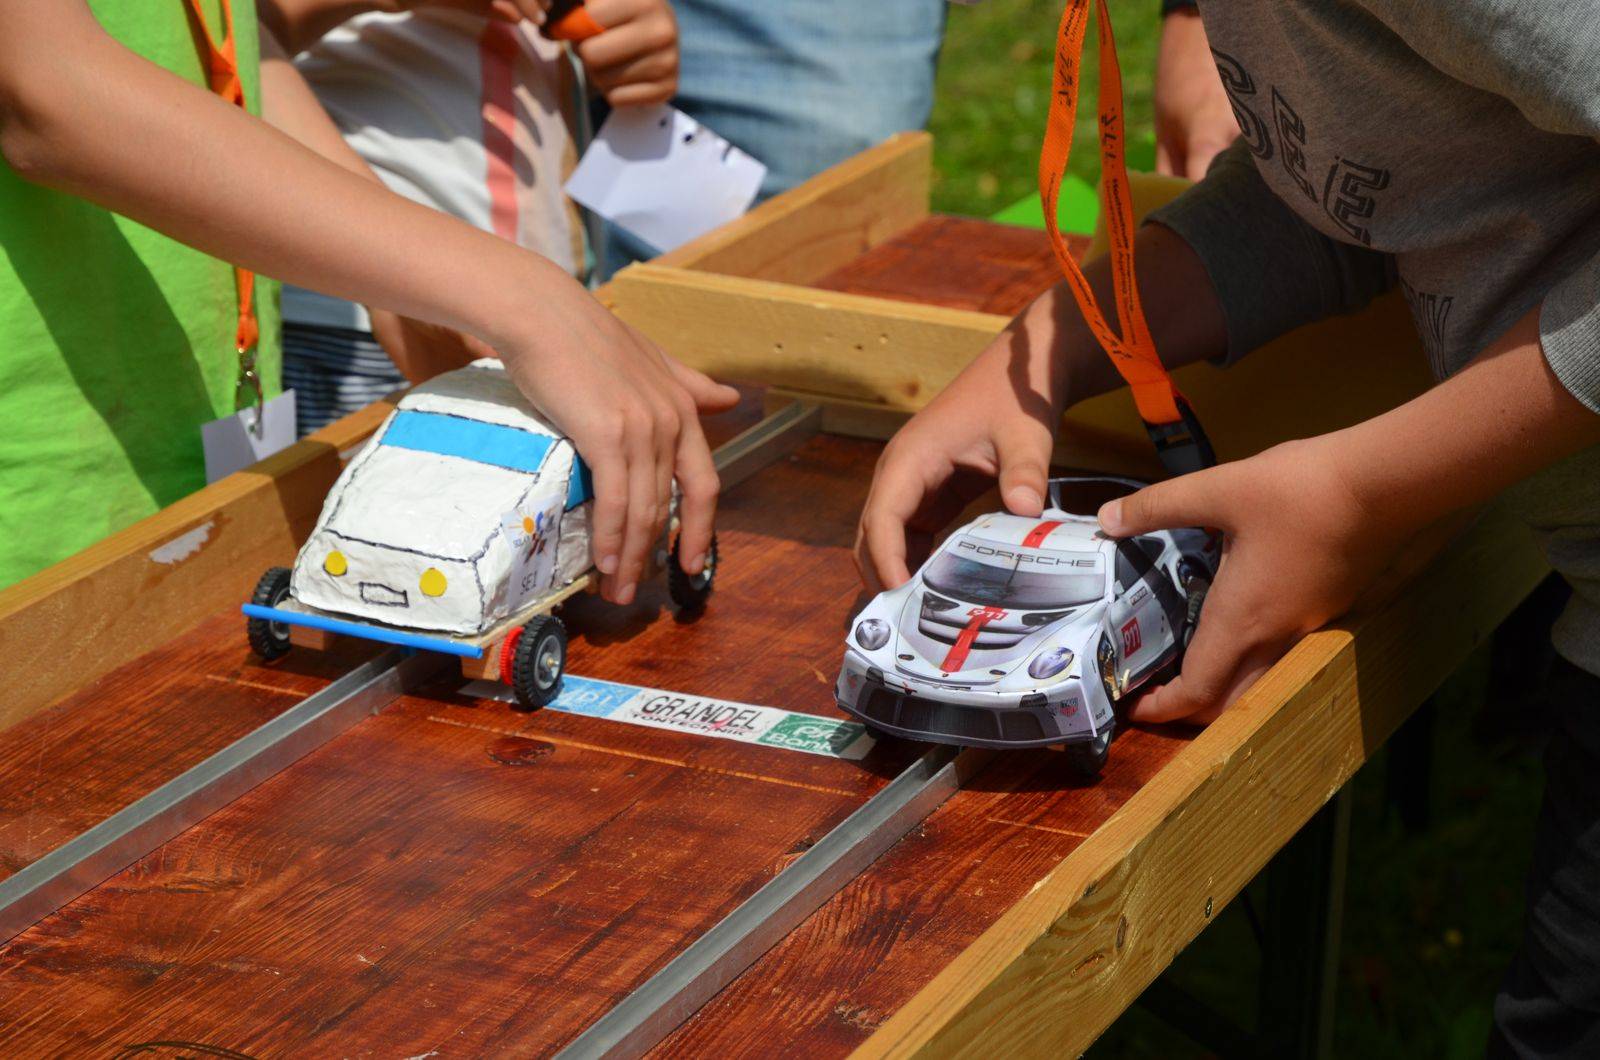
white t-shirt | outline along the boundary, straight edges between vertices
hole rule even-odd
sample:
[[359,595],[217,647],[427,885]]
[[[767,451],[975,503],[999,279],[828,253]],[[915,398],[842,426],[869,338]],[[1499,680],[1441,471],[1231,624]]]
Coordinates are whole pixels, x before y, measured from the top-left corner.
[[[543,39],[533,27],[433,8],[397,15],[367,14],[351,19],[296,58],[295,63],[352,148],[368,162],[391,190],[533,250],[573,274],[582,260],[581,230],[561,188],[576,159],[569,118],[574,83],[558,44]],[[282,311],[285,321],[369,330],[367,315],[359,305],[285,285]]]

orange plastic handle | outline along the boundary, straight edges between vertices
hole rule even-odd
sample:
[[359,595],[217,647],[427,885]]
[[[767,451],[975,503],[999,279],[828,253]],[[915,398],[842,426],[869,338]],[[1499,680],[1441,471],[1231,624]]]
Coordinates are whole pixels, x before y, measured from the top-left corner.
[[[246,101],[237,59],[236,38],[231,0],[223,0],[221,5],[226,27],[226,39],[219,44],[207,24],[200,0],[188,0],[189,8],[197,23],[200,32],[202,55],[206,65],[209,87],[225,101],[244,108]],[[253,348],[259,339],[259,326],[254,307],[254,273],[236,266],[234,270],[238,303],[238,320],[236,330],[236,348],[241,354]]]
[[1140,304],[1134,272],[1134,224],[1125,163],[1122,88],[1112,28],[1104,0],[1096,0],[1100,63],[1098,102],[1103,195],[1102,206],[1109,241],[1116,306],[1122,334],[1113,331],[1078,263],[1073,259],[1058,228],[1057,213],[1060,188],[1072,143],[1080,83],[1079,79],[1090,0],[1070,0],[1060,22],[1052,98],[1039,168],[1040,193],[1051,244],[1088,326],[1129,385],[1141,418],[1148,424],[1163,425],[1179,422],[1181,397],[1159,357]]
[[542,28],[541,32],[550,40],[576,43],[586,40],[603,33],[605,29],[588,11],[585,5],[580,2],[550,19]]

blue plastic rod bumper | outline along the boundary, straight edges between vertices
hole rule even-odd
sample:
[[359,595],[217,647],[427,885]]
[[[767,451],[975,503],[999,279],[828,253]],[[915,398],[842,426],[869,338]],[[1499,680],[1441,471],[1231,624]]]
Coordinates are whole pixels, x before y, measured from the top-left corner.
[[294,626],[301,626],[400,646],[467,658],[483,658],[484,652],[481,647],[447,639],[374,626],[317,615],[289,611],[247,603],[241,606],[246,616]]

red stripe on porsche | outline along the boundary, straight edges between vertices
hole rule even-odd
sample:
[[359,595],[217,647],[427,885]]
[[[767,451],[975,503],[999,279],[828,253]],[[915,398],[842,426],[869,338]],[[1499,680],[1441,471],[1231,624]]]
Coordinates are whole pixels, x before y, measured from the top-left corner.
[[1046,520],[1041,522],[1031,529],[1022,542],[1023,547],[1040,548],[1045,539],[1050,533],[1061,525],[1061,521]]
[[976,608],[969,612],[969,622],[963,629],[940,666],[941,671],[948,673],[960,670],[964,665],[972,647],[982,628],[991,621],[1005,617],[1007,612],[999,608],[985,606]]

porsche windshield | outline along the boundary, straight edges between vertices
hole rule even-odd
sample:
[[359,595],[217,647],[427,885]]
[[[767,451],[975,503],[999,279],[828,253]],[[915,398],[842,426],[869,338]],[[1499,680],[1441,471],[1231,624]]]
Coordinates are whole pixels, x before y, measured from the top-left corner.
[[1018,610],[1051,610],[1078,606],[1099,601],[1105,593],[1105,574],[1098,555],[1018,548],[962,537],[948,545],[923,570],[923,580],[931,589],[962,602],[1005,607]]

